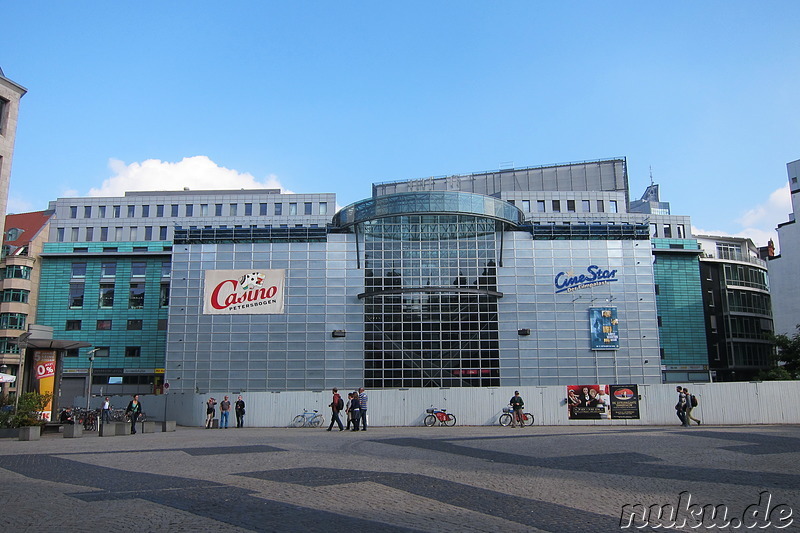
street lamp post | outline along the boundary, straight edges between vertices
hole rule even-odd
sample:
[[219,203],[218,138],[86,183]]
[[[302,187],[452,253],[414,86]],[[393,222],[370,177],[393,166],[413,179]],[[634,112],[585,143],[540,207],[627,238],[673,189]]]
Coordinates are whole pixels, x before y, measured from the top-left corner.
[[[8,384],[4,382],[2,385],[2,394],[5,398],[7,396],[8,392],[9,385]],[[1,365],[0,366],[0,373],[4,374],[8,372],[8,365],[4,364],[3,364]]]
[[17,339],[17,344],[19,348],[19,360],[17,374],[17,378],[15,400],[15,414],[18,409],[19,398],[23,391],[24,367],[24,359],[29,337],[31,336],[31,332],[23,332]]
[[92,380],[93,368],[94,354],[99,350],[96,348],[89,351],[89,365],[88,378],[87,389],[86,410],[88,411],[90,407],[91,392]]

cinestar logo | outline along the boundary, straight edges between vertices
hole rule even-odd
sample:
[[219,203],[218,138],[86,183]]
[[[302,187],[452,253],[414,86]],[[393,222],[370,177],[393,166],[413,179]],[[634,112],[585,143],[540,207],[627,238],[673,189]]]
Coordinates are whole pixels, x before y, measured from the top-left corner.
[[650,528],[679,529],[688,528],[704,531],[718,529],[764,529],[770,527],[781,529],[788,528],[793,522],[793,509],[788,504],[777,504],[773,506],[772,496],[768,491],[759,493],[759,503],[748,506],[739,517],[729,517],[728,507],[723,504],[715,505],[711,504],[703,505],[692,503],[692,495],[688,492],[680,492],[677,506],[670,503],[664,505],[656,504],[648,506],[641,504],[630,504],[623,506],[620,521],[620,529],[637,528],[635,529]]
[[617,270],[604,269],[596,265],[590,265],[586,270],[585,274],[576,275],[573,270],[559,272],[555,277],[554,284],[556,289],[555,293],[568,292],[607,284],[619,280],[616,278]]

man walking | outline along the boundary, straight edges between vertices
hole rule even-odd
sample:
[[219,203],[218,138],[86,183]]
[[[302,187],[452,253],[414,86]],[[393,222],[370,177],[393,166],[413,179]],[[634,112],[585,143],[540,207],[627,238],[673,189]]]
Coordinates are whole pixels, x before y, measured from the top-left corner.
[[220,429],[227,429],[229,424],[229,414],[231,406],[231,402],[229,401],[229,397],[226,395],[223,400],[220,404],[220,409],[221,413],[220,418]]
[[111,407],[110,402],[110,398],[106,396],[102,404],[101,413],[101,423],[110,423],[111,419],[110,414]]
[[683,392],[686,398],[685,423],[686,426],[690,426],[690,421],[695,421],[697,425],[701,425],[701,420],[695,418],[691,415],[693,408],[697,406],[697,401],[694,395],[690,394],[688,388],[683,388]]
[[358,395],[360,407],[361,431],[367,431],[367,405],[368,397],[363,386],[358,391]]
[[676,411],[676,414],[681,422],[681,426],[687,426],[686,419],[686,397],[681,386],[677,386],[676,390],[678,394],[678,399],[677,403],[675,407]]
[[518,422],[520,428],[524,427],[524,415],[523,410],[524,406],[524,402],[520,395],[519,391],[515,391],[514,396],[510,399],[510,404],[512,408],[512,422],[511,427],[516,427],[516,423]]
[[343,425],[339,417],[339,414],[343,407],[343,401],[341,397],[338,392],[338,388],[332,388],[332,401],[330,405],[332,412],[331,422],[327,431],[331,431],[335,422],[338,425],[339,431],[343,431]]

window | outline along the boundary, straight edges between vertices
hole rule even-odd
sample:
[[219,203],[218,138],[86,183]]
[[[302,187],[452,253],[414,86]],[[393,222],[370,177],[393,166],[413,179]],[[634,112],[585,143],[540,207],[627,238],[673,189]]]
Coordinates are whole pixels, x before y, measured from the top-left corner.
[[148,241],[152,241],[153,230],[152,226],[145,226],[144,239],[144,240]]
[[259,206],[259,215],[262,216],[266,216],[268,212],[268,204],[266,203],[260,203]]
[[131,277],[144,277],[146,274],[146,262],[131,262]]
[[150,206],[148,205],[143,205],[141,208],[141,217],[146,218],[150,216]]
[[85,232],[85,240],[90,243],[93,239],[93,227],[86,227]]
[[109,357],[110,353],[110,347],[106,346],[99,346],[95,347],[94,357],[106,358]]
[[658,327],[662,327],[663,325],[662,321],[662,317],[661,316],[657,316],[657,323]]
[[289,216],[295,216],[298,214],[297,209],[297,203],[290,203],[289,206]]
[[72,263],[71,268],[71,274],[72,278],[84,278],[86,274],[86,270],[87,266],[86,263]]
[[100,206],[98,207],[99,213],[99,218],[106,218],[106,206]]
[[159,229],[159,240],[167,240],[168,232],[168,227],[166,226],[160,226]]
[[109,308],[113,307],[115,292],[115,287],[113,283],[101,283],[99,286],[99,307],[104,308]]
[[133,226],[131,227],[130,228],[130,240],[134,241],[138,240],[138,227],[134,226]]
[[135,205],[128,205],[127,208],[127,217],[130,218],[134,218],[135,216]]
[[283,215],[282,214],[282,204],[280,203],[276,203],[274,207],[274,215],[279,216]]
[[115,205],[112,207],[113,217],[114,218],[121,218],[121,206],[119,205]]
[[0,337],[0,353],[9,354],[19,354],[20,352],[19,346],[17,344],[17,337]]
[[222,204],[215,204],[215,215],[213,216],[218,216],[216,217],[222,216]]
[[678,224],[676,225],[677,233],[677,238],[686,238],[685,227],[683,224]]
[[125,351],[125,357],[140,357],[141,350],[141,346],[126,346]]
[[65,357],[78,357],[79,355],[79,349],[77,348],[69,348],[71,349],[67,349],[65,353]]
[[57,228],[57,242],[64,242],[65,238],[65,229],[63,228]]
[[655,286],[655,293],[658,297],[659,293],[659,286],[657,283]]
[[618,213],[617,201],[615,200],[610,200],[609,203],[609,212],[614,213]]
[[169,261],[163,261],[162,263],[161,270],[161,274],[162,278],[169,278],[171,275],[171,262]]
[[81,320],[67,320],[65,326],[65,330],[68,331],[77,331],[81,330]]
[[148,250],[147,246],[134,246],[132,250],[134,254],[135,253],[140,253],[147,252]]
[[83,308],[84,283],[70,283],[69,290],[69,308]]
[[178,217],[179,215],[179,205],[177,204],[171,204],[171,209],[170,216],[173,217]]
[[4,279],[30,279],[32,267],[17,265],[9,265],[4,268],[3,274]]
[[156,205],[156,217],[163,217],[164,215],[164,205]]
[[651,238],[655,238],[658,236],[657,231],[658,224],[652,223],[650,225],[651,234]]
[[29,291],[22,289],[7,289],[2,291],[1,295],[0,301],[5,302],[9,302],[28,303],[29,295]]
[[97,330],[107,331],[112,329],[112,320],[103,319],[101,320],[97,320],[96,327]]
[[204,216],[208,216],[208,205],[206,204],[201,204],[200,207],[201,216],[206,217]]
[[101,276],[106,278],[111,277],[116,277],[116,270],[117,266],[116,262],[105,262],[101,264]]
[[162,283],[160,286],[159,307],[169,307],[169,297],[170,283]]
[[552,208],[553,212],[559,212],[561,211],[561,207],[560,200],[553,200],[552,203]]
[[709,316],[710,322],[710,328],[712,333],[718,333],[717,318],[715,315],[711,315]]
[[604,201],[602,200],[597,200],[597,211],[600,212],[605,212]]
[[237,214],[238,204],[230,204],[229,207],[229,216],[237,216]]
[[122,241],[123,239],[123,228],[121,227],[115,227],[114,234],[114,240],[117,241]]
[[27,315],[19,313],[2,313],[0,316],[0,329],[13,329],[22,330],[26,329],[26,323]]
[[713,307],[715,306],[715,302],[714,295],[713,291],[709,290],[708,292],[707,290],[708,300],[708,307]]
[[84,214],[83,218],[91,218],[92,208],[92,206],[88,205],[90,206],[84,206]]
[[567,200],[567,211],[570,212],[574,212],[576,211],[576,207],[575,200]]
[[252,212],[253,204],[251,203],[245,203],[244,206],[244,215],[247,216],[252,216]]
[[312,203],[310,202],[304,202],[304,214],[307,215],[311,215],[312,213]]
[[530,200],[523,200],[522,203],[522,210],[527,213],[528,212],[530,212],[531,205]]
[[109,228],[107,227],[101,227],[100,230],[100,241],[103,242],[107,242],[108,240],[108,232]]
[[157,330],[160,331],[166,331],[167,329],[167,319],[158,319],[157,324]]
[[79,239],[79,228],[75,227],[71,228],[71,241],[76,243]]
[[144,307],[145,289],[145,283],[131,283],[129,293],[129,308],[134,309],[140,309]]
[[70,206],[70,218],[75,219],[77,218],[78,207],[76,206]]
[[537,200],[537,212],[543,213],[546,211],[546,207],[545,202],[544,200]]
[[139,319],[130,319],[132,320],[127,320],[127,330],[142,330],[143,328],[143,320]]
[[590,212],[590,200],[583,200],[581,201],[582,205],[582,211],[585,212]]
[[192,217],[193,215],[193,204],[188,204],[186,205],[185,206],[185,216],[188,217]]
[[664,238],[671,238],[672,236],[671,226],[668,224],[664,224],[663,227],[663,234]]
[[328,206],[327,202],[320,202],[319,207],[319,214],[322,215],[327,215],[328,211],[327,206],[328,208]]

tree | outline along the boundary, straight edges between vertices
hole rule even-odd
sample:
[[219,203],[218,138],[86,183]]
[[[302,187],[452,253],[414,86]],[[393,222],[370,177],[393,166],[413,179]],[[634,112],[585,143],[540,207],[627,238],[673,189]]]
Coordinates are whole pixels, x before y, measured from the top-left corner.
[[762,380],[793,380],[800,379],[800,325],[798,325],[796,333],[790,337],[786,335],[777,335],[773,336],[773,340],[777,348],[777,353],[774,357],[775,366],[771,369],[767,371],[763,371],[759,376]]

